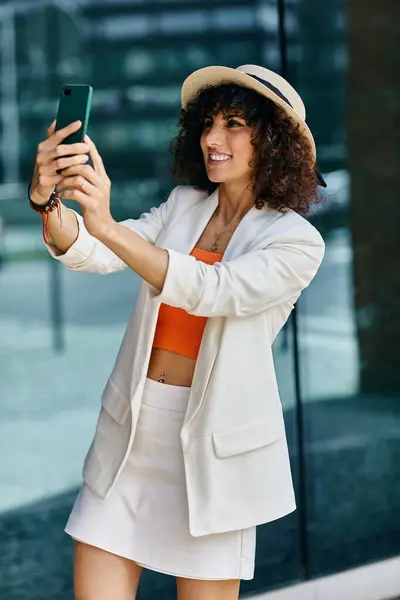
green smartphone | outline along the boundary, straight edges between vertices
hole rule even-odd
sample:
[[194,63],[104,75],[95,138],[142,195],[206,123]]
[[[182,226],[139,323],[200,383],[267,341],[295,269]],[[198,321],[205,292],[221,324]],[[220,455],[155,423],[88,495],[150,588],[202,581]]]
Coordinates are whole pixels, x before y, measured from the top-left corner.
[[91,86],[87,84],[67,84],[62,86],[59,102],[56,123],[56,131],[79,119],[82,123],[81,128],[76,132],[68,136],[62,143],[67,144],[82,142],[87,131],[91,107],[93,90]]

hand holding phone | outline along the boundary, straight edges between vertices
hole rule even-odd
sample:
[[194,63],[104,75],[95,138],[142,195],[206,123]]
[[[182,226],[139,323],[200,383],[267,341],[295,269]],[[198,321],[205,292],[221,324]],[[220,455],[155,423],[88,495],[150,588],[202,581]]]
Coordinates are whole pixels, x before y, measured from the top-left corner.
[[37,204],[46,204],[56,185],[60,183],[64,179],[60,173],[65,168],[76,165],[88,163],[89,158],[88,153],[90,149],[88,143],[64,144],[63,141],[68,137],[73,135],[81,129],[82,125],[80,121],[73,123],[62,129],[55,131],[56,122],[54,121],[48,130],[46,139],[38,145],[34,170],[31,182],[30,195],[31,199]]
[[89,159],[88,155],[89,145],[83,142],[88,126],[91,105],[92,89],[90,85],[75,84],[71,85],[64,85],[61,90],[57,117],[48,130],[46,140],[40,143],[38,147],[34,171],[32,179],[30,197],[36,204],[45,204],[54,190],[56,185],[62,181],[61,173],[63,169],[72,166],[86,163]]

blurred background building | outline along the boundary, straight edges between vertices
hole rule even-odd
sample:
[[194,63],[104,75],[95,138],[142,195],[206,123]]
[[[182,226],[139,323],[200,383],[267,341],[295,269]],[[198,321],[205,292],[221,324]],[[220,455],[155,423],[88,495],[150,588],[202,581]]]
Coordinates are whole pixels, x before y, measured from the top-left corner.
[[[325,201],[308,216],[326,238],[325,262],[273,347],[284,410],[299,509],[285,518],[258,528],[256,578],[242,584],[242,595],[259,593],[400,556],[400,310],[396,295],[400,288],[398,261],[400,257],[399,136],[400,48],[398,42],[399,0],[326,0],[89,0],[0,0],[0,598],[7,600],[66,600],[72,597],[71,566],[72,542],[62,531],[80,481],[81,465],[95,426],[101,391],[113,364],[137,292],[138,278],[129,270],[104,277],[66,271],[48,257],[42,246],[40,218],[28,208],[26,193],[37,146],[56,113],[59,90],[64,83],[89,83],[95,88],[89,133],[99,148],[112,183],[112,203],[115,219],[133,217],[164,200],[174,184],[169,173],[169,148],[179,116],[181,83],[193,70],[208,65],[262,64],[287,76],[305,99],[309,124],[317,140],[319,164],[328,183]],[[145,572],[139,594],[140,600],[176,597],[173,578]],[[392,575],[376,583],[382,595],[357,595],[351,588],[335,597],[346,600],[394,597]]]

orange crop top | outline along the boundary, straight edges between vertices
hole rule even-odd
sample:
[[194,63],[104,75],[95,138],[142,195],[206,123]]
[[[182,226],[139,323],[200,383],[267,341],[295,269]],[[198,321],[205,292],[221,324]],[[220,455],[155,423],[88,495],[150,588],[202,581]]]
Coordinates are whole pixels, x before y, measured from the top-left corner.
[[[170,306],[162,303],[159,310],[158,319],[153,343],[153,347],[161,348],[167,350],[186,356],[196,360],[207,320],[207,317],[203,317],[192,315],[180,308]],[[211,265],[215,262],[221,261],[223,254],[213,252],[195,247],[190,254],[199,260]]]

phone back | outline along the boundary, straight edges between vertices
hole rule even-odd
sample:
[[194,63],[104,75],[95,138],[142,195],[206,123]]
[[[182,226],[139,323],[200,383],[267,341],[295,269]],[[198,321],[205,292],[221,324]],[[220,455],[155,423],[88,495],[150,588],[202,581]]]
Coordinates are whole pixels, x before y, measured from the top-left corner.
[[76,132],[67,137],[63,142],[65,144],[77,143],[82,141],[87,131],[93,90],[91,86],[86,84],[73,84],[69,85],[64,85],[61,90],[56,123],[56,131],[77,120],[82,121],[82,127]]

